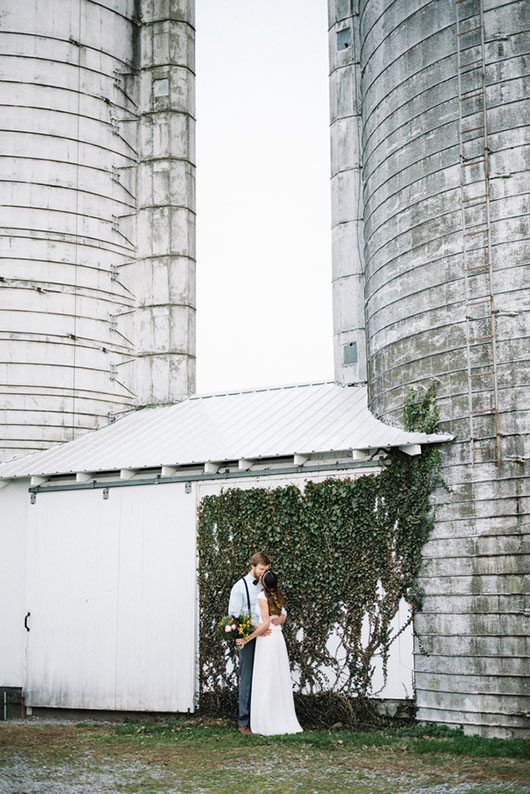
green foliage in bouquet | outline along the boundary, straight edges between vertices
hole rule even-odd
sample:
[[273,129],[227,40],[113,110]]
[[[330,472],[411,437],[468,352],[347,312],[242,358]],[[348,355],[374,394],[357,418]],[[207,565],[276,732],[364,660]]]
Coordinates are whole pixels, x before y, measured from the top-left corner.
[[[199,509],[200,691],[211,701],[212,694],[221,702],[237,685],[237,669],[227,667],[231,651],[216,637],[216,628],[234,582],[247,571],[249,556],[258,549],[270,554],[286,595],[288,616],[284,629],[292,667],[299,672],[298,692],[308,694],[330,691],[322,671],[326,666],[335,679],[334,692],[342,698],[355,696],[366,701],[373,693],[374,660],[381,655],[385,677],[390,646],[397,636],[391,625],[403,598],[410,605],[409,624],[422,601],[417,582],[423,546],[431,531],[433,519],[429,495],[440,482],[439,451],[428,446],[420,456],[411,457],[395,450],[380,474],[350,479],[332,478],[322,482],[307,482],[303,493],[295,486],[241,490],[234,487],[203,499]],[[438,420],[434,406],[435,394],[432,388],[425,399],[409,394],[405,408],[406,429],[435,432]],[[342,662],[327,641],[337,629],[341,638]]]
[[250,613],[244,613],[238,616],[224,615],[219,621],[217,627],[217,633],[220,638],[227,640],[245,639],[253,633],[254,627]]

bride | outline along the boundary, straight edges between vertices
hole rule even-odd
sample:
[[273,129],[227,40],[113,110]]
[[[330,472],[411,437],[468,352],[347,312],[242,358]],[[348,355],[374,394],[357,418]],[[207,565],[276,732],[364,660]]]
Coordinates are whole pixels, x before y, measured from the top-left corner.
[[302,731],[295,712],[288,656],[281,626],[272,624],[270,619],[283,613],[285,601],[284,596],[279,588],[277,575],[268,569],[261,578],[262,591],[257,599],[260,616],[260,623],[248,638],[236,640],[237,644],[242,646],[257,637],[252,680],[250,725],[252,733],[270,735],[297,733]]

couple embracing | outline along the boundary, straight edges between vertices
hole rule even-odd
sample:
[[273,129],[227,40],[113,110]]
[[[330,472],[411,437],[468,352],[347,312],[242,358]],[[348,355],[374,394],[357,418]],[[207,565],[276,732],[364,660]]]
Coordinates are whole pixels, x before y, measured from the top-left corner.
[[244,734],[273,735],[302,732],[295,713],[288,656],[281,625],[286,621],[285,599],[278,585],[278,577],[270,568],[270,558],[260,551],[251,557],[249,573],[236,582],[231,591],[228,614],[236,616],[246,612],[250,612],[255,629],[248,638],[235,641],[240,647],[239,708],[239,731]]

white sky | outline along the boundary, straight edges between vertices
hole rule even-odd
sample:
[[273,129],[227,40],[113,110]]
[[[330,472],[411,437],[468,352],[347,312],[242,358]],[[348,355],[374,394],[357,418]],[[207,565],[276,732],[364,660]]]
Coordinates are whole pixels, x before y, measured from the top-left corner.
[[327,0],[197,0],[197,243],[198,269],[197,392],[202,393],[238,388],[328,380],[333,378],[332,349],[327,24]]

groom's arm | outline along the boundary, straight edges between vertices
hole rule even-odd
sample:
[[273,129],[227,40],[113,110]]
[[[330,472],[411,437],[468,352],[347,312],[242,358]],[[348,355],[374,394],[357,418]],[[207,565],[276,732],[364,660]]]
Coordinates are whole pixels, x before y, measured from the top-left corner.
[[271,623],[274,625],[283,625],[285,622],[287,617],[287,613],[285,609],[286,608],[282,608],[282,614],[279,616],[275,616],[271,619]]
[[241,582],[239,581],[234,584],[231,590],[228,607],[228,615],[238,617],[243,611],[242,607],[242,603]]

